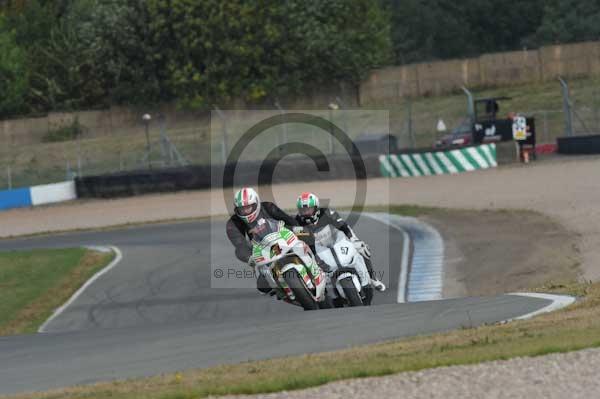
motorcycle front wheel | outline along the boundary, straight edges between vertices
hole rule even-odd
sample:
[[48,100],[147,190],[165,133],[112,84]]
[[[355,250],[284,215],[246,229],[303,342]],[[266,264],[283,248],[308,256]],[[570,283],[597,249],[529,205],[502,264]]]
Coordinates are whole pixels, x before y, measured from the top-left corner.
[[347,301],[350,307],[363,306],[363,302],[358,291],[357,291],[355,286],[351,278],[345,278],[339,281],[339,282],[344,292]]
[[304,282],[302,278],[295,269],[291,269],[285,273],[284,278],[288,286],[292,291],[295,297],[295,300],[302,306],[304,310],[315,310],[319,309],[318,303],[314,299],[312,295]]

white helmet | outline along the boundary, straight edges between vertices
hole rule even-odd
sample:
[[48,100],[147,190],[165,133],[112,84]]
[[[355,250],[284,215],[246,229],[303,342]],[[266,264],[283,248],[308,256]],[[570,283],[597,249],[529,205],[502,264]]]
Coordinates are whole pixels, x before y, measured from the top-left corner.
[[260,199],[257,192],[253,188],[244,187],[235,193],[234,202],[235,208],[234,210],[235,214],[247,224],[254,222],[257,218],[260,211]]
[[298,215],[301,220],[305,223],[310,224],[314,224],[318,222],[320,214],[319,202],[319,198],[313,193],[309,192],[303,192],[297,199],[297,203]]

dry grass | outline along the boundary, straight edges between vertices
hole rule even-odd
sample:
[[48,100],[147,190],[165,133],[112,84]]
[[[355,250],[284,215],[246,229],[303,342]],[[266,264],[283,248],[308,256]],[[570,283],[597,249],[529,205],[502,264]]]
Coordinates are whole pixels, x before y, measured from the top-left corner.
[[15,396],[22,399],[55,398],[191,398],[211,395],[244,394],[300,389],[342,379],[378,376],[412,370],[461,364],[467,364],[523,356],[534,356],[600,346],[600,284],[574,283],[565,285],[556,284],[540,287],[538,291],[568,293],[583,297],[578,303],[564,310],[541,316],[531,320],[455,331],[394,341],[335,352],[276,359],[194,370],[154,377],[78,387],[45,393]]
[[[142,161],[146,150],[146,141],[143,126],[129,128],[117,127],[96,137],[85,137],[79,141],[69,141],[58,143],[0,143],[0,189],[6,186],[6,166],[12,166],[13,187],[60,181],[67,176],[67,165],[72,172],[77,172],[79,153],[83,175],[100,174],[147,167]],[[511,111],[525,113],[537,117],[538,142],[553,142],[556,137],[564,133],[564,119],[560,86],[556,81],[535,84],[518,85],[474,91],[475,98],[506,96],[513,98],[500,104],[502,116]],[[417,147],[430,147],[440,134],[436,130],[437,121],[443,118],[449,130],[458,126],[466,116],[466,98],[461,92],[442,96],[420,97],[412,100],[412,124]],[[167,130],[171,140],[190,163],[207,163],[211,158],[220,162],[222,133],[218,122],[213,133],[207,117],[200,117],[195,120],[171,123]],[[384,127],[369,119],[367,110],[382,109],[389,111],[391,133],[400,137],[405,146],[410,141],[406,132],[407,120],[407,104],[403,98],[398,101],[382,105],[365,105],[356,112],[345,117],[334,117],[334,121],[353,137],[363,131],[376,132]],[[600,129],[600,105],[597,98],[598,77],[570,81],[572,99],[576,104],[577,116],[574,122],[576,130],[582,131],[580,117],[591,131]],[[311,143],[324,150],[328,150],[328,137],[317,130],[291,124],[288,128],[289,138]],[[228,120],[230,149],[245,129],[249,128],[247,123],[238,129],[239,120]],[[157,124],[150,129],[154,160],[160,160],[159,130]],[[264,146],[257,142],[244,157],[260,159],[265,154],[257,149]],[[278,131],[274,128],[272,133],[263,139],[271,143],[264,148],[271,149]],[[328,119],[328,111],[322,114]]]

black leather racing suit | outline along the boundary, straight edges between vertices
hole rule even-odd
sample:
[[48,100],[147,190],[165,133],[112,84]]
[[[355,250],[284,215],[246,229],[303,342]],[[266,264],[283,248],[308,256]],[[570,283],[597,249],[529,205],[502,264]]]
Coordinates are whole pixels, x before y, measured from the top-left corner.
[[[252,230],[260,218],[268,218],[283,221],[286,226],[299,226],[297,220],[278,207],[272,202],[261,202],[261,209],[257,217],[254,222],[248,225],[236,215],[231,216],[226,225],[226,232],[229,239],[234,246],[236,257],[243,262],[248,262],[252,252],[252,246],[251,242],[252,236]],[[316,255],[314,244],[314,239],[311,235],[307,237],[300,237],[312,250],[318,265],[323,269],[328,266]],[[266,280],[263,276],[257,276],[257,289],[262,292],[267,293],[271,292],[271,288]]]
[[[314,234],[315,233],[330,225],[344,233],[348,239],[350,239],[356,236],[351,228],[341,216],[335,210],[328,208],[319,208],[318,219],[317,223],[304,222],[298,214],[296,217],[297,224]],[[370,258],[363,256],[364,261],[371,278],[376,278],[373,268]]]
[[254,223],[248,225],[235,214],[227,221],[226,228],[227,236],[235,248],[236,258],[247,263],[252,253],[252,246],[250,242],[252,238],[250,232],[256,222],[262,218],[267,218],[282,221],[288,226],[297,226],[298,224],[296,220],[278,207],[273,202],[261,202],[261,207],[260,212]]

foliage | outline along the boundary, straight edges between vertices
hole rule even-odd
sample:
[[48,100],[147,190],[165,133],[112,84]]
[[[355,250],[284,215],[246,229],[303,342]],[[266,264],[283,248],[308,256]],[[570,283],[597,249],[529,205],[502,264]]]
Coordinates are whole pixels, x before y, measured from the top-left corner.
[[252,103],[282,94],[296,93],[324,83],[329,84],[339,81],[358,82],[370,68],[382,65],[390,59],[389,21],[379,4],[366,0],[333,0],[329,2],[292,0],[286,2],[263,0],[251,3],[242,1],[140,0],[29,0],[8,2],[7,10],[11,27],[16,30],[16,42],[25,50],[28,73],[27,88],[27,104],[30,111],[71,110],[105,106],[109,104],[144,104],[181,99],[185,105],[204,106],[241,99]]
[[228,1],[212,0],[0,0],[0,91],[0,117],[22,113],[96,108],[116,104],[146,105],[175,100],[192,107],[209,107],[215,104],[242,106],[259,102],[272,103],[275,97],[291,95],[343,82],[357,85],[370,69],[392,63],[403,63],[472,56],[486,52],[509,50],[552,43],[598,39],[600,35],[600,5],[597,0],[506,0],[502,2],[435,0],[285,0]]
[[282,2],[275,0],[261,0],[256,2],[207,0],[200,2],[181,0],[154,0],[148,2],[155,39],[163,50],[157,57],[166,63],[168,72],[168,85],[176,96],[186,100],[193,106],[209,105],[215,101],[230,102],[238,98],[251,102],[278,95],[297,92],[318,84],[342,81],[358,82],[370,68],[382,65],[388,61],[391,47],[386,17],[378,4],[367,0],[333,0],[328,2],[293,0]]
[[27,87],[27,74],[25,64],[25,54],[22,48],[17,45],[14,30],[8,30],[6,27],[6,22],[4,17],[0,16],[0,116],[16,114],[24,110]]
[[144,0],[86,0],[89,4],[84,8],[85,18],[75,15],[72,24],[78,24],[79,36],[89,47],[94,49],[94,62],[102,77],[106,97],[112,103],[149,104],[171,99],[169,92],[164,84],[166,77],[164,64],[159,61],[161,52],[166,51],[153,41],[150,20],[151,16]]
[[535,34],[530,39],[533,45],[560,43],[579,41],[598,40],[600,36],[600,2],[596,1],[566,0],[554,0],[547,2],[545,9],[543,19]]
[[487,52],[503,51],[522,48],[526,43],[527,37],[535,32],[542,18],[544,0],[506,0],[501,3],[475,0],[466,0],[459,2],[448,0],[387,0],[392,17],[392,35],[397,63],[405,63],[472,56]]

